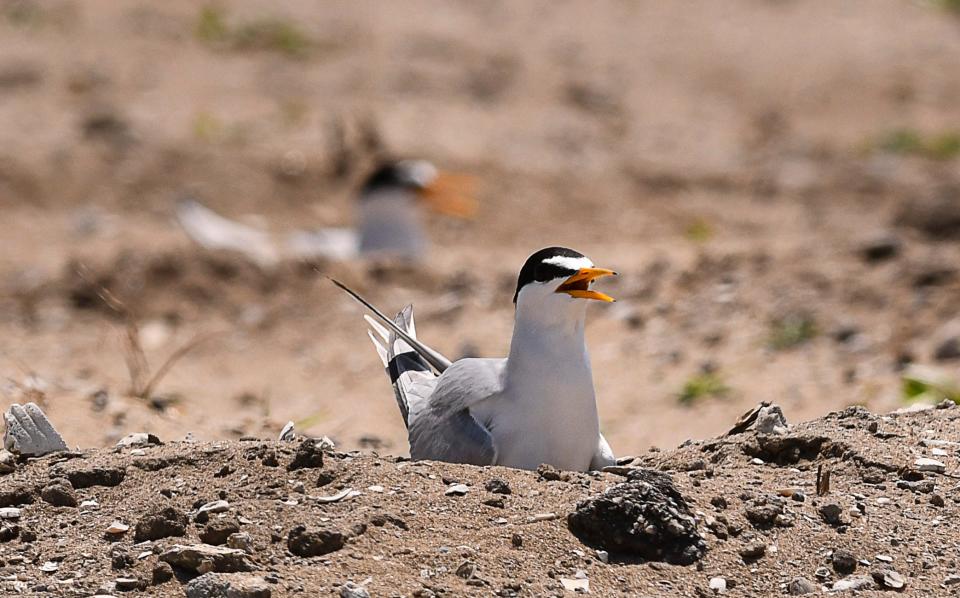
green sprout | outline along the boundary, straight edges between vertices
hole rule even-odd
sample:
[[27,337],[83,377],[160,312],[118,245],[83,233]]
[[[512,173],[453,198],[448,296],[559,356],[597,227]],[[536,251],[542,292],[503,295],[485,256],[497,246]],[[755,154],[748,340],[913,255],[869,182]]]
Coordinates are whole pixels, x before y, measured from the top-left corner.
[[684,405],[690,405],[704,398],[722,398],[728,395],[731,389],[727,386],[716,372],[709,371],[705,371],[697,374],[688,379],[677,396],[678,402]]
[[770,347],[778,351],[790,349],[805,343],[817,335],[817,328],[813,317],[808,314],[796,313],[774,320],[771,325],[769,340]]

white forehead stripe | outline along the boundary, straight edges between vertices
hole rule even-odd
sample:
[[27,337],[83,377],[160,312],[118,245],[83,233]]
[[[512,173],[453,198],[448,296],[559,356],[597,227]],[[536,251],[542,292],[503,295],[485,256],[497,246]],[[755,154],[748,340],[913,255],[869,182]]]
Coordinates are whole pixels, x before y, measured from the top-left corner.
[[406,171],[412,182],[420,186],[427,186],[437,178],[438,174],[437,168],[432,164],[424,160],[407,160],[401,162],[400,166]]
[[556,256],[543,260],[543,263],[555,265],[572,270],[579,270],[583,268],[590,268],[594,267],[592,261],[585,257]]

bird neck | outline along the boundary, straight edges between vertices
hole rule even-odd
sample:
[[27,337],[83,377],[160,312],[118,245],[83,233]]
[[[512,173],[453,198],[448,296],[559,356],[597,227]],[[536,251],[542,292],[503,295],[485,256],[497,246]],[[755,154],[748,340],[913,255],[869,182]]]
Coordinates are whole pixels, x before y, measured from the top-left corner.
[[535,302],[518,301],[514,329],[507,366],[507,380],[519,383],[521,378],[545,376],[564,377],[578,372],[585,367],[589,372],[589,360],[586,348],[584,334],[586,307],[586,301],[571,301],[566,295],[550,299],[551,304],[545,305]]
[[422,253],[426,247],[426,240],[422,228],[417,200],[412,193],[401,190],[379,190],[367,193],[358,203],[358,225],[360,252],[381,252],[399,255],[416,256]]

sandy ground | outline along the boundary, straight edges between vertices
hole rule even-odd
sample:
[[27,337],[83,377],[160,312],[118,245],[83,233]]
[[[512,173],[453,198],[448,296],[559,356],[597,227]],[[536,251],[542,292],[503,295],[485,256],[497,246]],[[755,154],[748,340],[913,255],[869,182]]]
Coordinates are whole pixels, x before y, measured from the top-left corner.
[[[226,2],[204,8],[188,2],[64,2],[5,2],[0,10],[0,403],[40,400],[72,446],[105,446],[131,430],[151,430],[166,439],[271,436],[289,419],[303,432],[331,436],[344,448],[377,447],[396,455],[406,452],[404,429],[356,306],[325,281],[328,274],[345,280],[389,311],[415,303],[421,338],[448,354],[505,355],[512,325],[511,295],[517,271],[528,254],[545,245],[569,245],[623,274],[607,287],[619,303],[590,307],[588,335],[603,429],[618,455],[718,434],[740,413],[761,400],[776,400],[799,420],[858,403],[882,412],[901,406],[901,372],[906,363],[934,365],[957,377],[958,360],[933,358],[960,315],[960,163],[950,145],[960,114],[960,19],[935,3],[886,0],[838,3],[751,1],[717,3],[611,2],[278,3]],[[221,212],[274,231],[350,223],[352,192],[373,158],[364,126],[394,155],[422,157],[480,177],[482,209],[474,221],[428,220],[435,247],[417,271],[361,263],[289,264],[262,270],[235,256],[200,252],[172,222],[173,205],[190,192]],[[172,368],[147,400],[130,397],[123,322],[96,297],[99,287],[107,288],[132,310],[151,369],[193,338],[209,337]],[[696,393],[688,406],[677,400],[685,387],[699,382],[723,396]],[[894,239],[890,257],[865,258],[866,248]]]
[[[17,466],[17,471],[0,478],[0,587],[6,595],[234,596],[265,598],[288,596],[572,596],[577,585],[597,596],[713,596],[713,585],[722,583],[727,595],[756,598],[797,593],[789,588],[804,584],[813,594],[855,586],[865,595],[954,596],[958,593],[955,549],[960,533],[956,480],[958,408],[881,417],[855,407],[774,435],[746,433],[689,444],[681,449],[646,453],[633,464],[670,473],[679,495],[665,521],[686,521],[681,547],[701,543],[695,559],[681,566],[611,547],[615,533],[603,534],[604,545],[583,544],[584,531],[604,525],[629,538],[637,517],[624,517],[604,493],[624,483],[640,491],[645,482],[624,479],[634,470],[591,474],[529,471],[409,461],[369,454],[322,452],[313,444],[256,440],[166,444],[54,454]],[[639,529],[655,525],[666,535],[657,548],[674,545],[651,509]],[[830,471],[829,491],[820,497],[815,486],[818,471]],[[603,520],[591,518],[583,500],[607,506]],[[667,510],[655,494],[628,504]],[[942,465],[940,472],[918,470],[918,458]],[[236,594],[212,593],[206,583],[230,585]],[[568,515],[575,511],[586,526],[568,527]],[[369,594],[344,593],[348,583],[363,588]]]

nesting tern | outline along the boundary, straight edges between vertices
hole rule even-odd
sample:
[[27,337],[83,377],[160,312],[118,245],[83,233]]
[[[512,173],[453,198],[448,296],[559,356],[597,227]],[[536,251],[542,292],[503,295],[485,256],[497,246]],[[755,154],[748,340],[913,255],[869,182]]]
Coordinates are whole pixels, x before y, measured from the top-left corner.
[[430,162],[423,160],[384,161],[369,175],[359,191],[356,203],[356,225],[352,228],[326,228],[315,230],[297,230],[280,239],[261,229],[225,218],[192,198],[179,201],[176,214],[180,225],[193,240],[207,248],[240,252],[261,265],[272,265],[284,259],[322,259],[343,260],[357,257],[370,258],[391,258],[412,261],[422,258],[429,245],[423,222],[422,206],[426,206],[442,214],[464,218],[472,216],[477,206],[472,194],[474,183],[473,177],[440,171]]
[[532,469],[545,463],[567,471],[596,470],[615,463],[613,452],[600,431],[591,367],[584,336],[587,300],[614,301],[612,297],[591,288],[594,280],[617,273],[596,266],[580,252],[560,247],[548,247],[530,255],[520,271],[514,296],[515,320],[509,355],[505,358],[465,358],[453,362],[417,339],[412,306],[406,307],[392,320],[344,284],[332,281],[373,313],[364,317],[373,330],[367,331],[389,376],[408,432],[411,458]]

